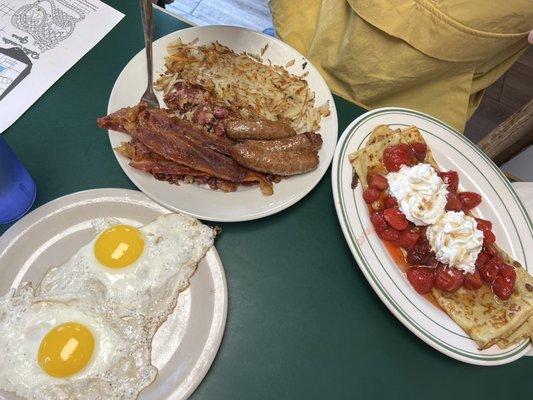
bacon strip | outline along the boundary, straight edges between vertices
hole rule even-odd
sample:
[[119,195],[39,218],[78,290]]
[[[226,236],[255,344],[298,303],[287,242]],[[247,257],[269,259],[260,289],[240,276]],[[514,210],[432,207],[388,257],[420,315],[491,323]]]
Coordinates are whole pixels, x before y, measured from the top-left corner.
[[140,126],[146,126],[147,129],[153,129],[157,132],[165,131],[169,131],[178,136],[185,136],[197,145],[215,151],[224,155],[229,156],[231,147],[236,143],[227,138],[208,133],[202,129],[195,126],[188,121],[182,119],[171,117],[165,110],[159,109],[154,110],[146,110],[139,115],[139,120]]
[[170,161],[153,152],[141,142],[133,138],[130,142],[123,143],[120,147],[115,148],[116,151],[131,159],[129,165],[135,168],[154,175],[176,175],[183,176],[187,175],[194,176],[210,176],[205,173],[195,170],[185,165]]

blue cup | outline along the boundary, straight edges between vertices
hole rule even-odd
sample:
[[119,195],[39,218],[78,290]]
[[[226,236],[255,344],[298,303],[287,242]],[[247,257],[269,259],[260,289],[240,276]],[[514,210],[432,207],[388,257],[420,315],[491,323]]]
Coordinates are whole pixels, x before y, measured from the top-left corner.
[[2,137],[0,135],[0,224],[9,223],[21,217],[30,209],[34,202],[36,195],[36,185],[29,173]]

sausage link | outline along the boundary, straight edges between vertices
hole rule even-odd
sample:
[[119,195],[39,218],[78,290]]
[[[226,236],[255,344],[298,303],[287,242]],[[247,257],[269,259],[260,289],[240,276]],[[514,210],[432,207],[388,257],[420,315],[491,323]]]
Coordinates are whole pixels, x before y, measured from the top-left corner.
[[322,142],[320,134],[310,133],[305,134],[300,134],[287,138],[272,140],[246,140],[247,146],[250,148],[256,148],[259,150],[282,151],[316,150],[320,149]]
[[319,159],[316,151],[312,149],[310,145],[306,148],[282,150],[268,146],[268,141],[245,141],[232,147],[231,152],[232,158],[241,165],[253,170],[274,175],[287,176],[305,173],[314,169],[318,166]]
[[280,121],[258,120],[230,120],[226,122],[226,134],[229,138],[237,140],[253,139],[264,140],[287,138],[296,135],[296,133],[292,127]]

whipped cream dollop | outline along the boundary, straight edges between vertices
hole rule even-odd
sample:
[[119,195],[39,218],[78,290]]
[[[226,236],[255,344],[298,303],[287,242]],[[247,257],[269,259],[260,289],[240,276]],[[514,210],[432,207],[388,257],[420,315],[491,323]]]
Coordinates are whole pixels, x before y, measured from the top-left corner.
[[475,262],[482,248],[484,235],[482,231],[477,229],[477,222],[474,218],[464,214],[462,211],[458,212],[448,211],[442,215],[436,223],[428,227],[426,231],[426,235],[430,245],[436,256],[437,260],[451,267],[470,273],[475,272]]
[[441,216],[444,212],[447,201],[448,190],[446,185],[432,166],[426,163],[420,163],[411,167],[403,165],[398,172],[391,172],[387,174],[387,178],[389,185],[389,191],[397,200],[400,208],[408,220],[419,226],[434,224]]

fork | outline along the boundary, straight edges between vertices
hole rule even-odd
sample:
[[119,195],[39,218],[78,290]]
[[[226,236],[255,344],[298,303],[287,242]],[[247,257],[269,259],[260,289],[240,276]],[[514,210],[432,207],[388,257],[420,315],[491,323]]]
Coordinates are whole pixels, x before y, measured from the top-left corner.
[[141,17],[143,26],[145,43],[147,66],[147,81],[148,81],[146,90],[140,100],[140,102],[145,102],[149,108],[160,108],[159,102],[154,92],[153,85],[153,68],[152,45],[153,36],[152,33],[153,28],[152,15],[152,4],[151,0],[140,0],[141,12]]

